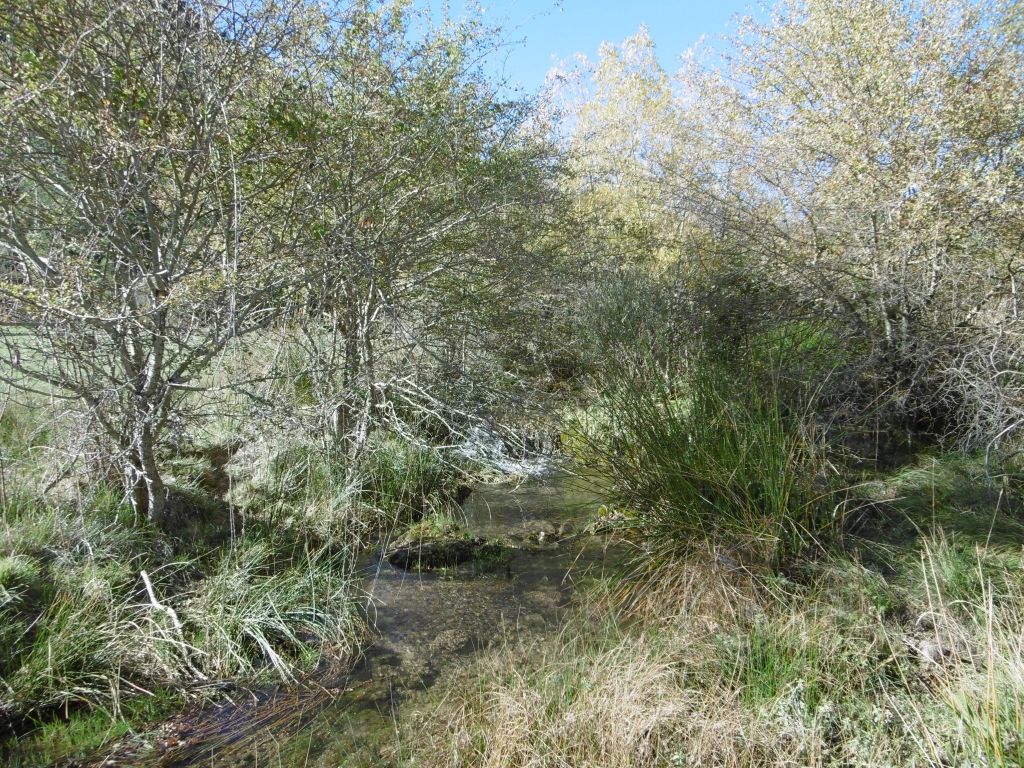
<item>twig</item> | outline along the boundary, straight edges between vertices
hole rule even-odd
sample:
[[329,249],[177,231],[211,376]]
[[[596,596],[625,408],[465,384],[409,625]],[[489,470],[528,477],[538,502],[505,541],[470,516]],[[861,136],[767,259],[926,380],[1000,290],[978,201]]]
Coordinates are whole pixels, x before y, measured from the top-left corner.
[[145,570],[141,570],[140,574],[152,606],[166,615],[170,618],[173,626],[178,635],[182,645],[184,659],[190,670],[202,681],[209,681],[208,677],[194,666],[189,657],[190,646],[185,639],[182,624],[175,610],[171,607],[160,602],[157,597],[149,576]]

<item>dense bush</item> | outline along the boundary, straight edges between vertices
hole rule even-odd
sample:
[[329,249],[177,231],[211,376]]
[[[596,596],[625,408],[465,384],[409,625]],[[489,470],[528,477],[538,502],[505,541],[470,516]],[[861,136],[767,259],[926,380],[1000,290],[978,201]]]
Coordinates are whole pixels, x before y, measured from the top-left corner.
[[655,381],[628,380],[618,384],[605,398],[608,424],[592,441],[600,446],[598,453],[612,474],[620,500],[644,535],[655,541],[659,554],[702,547],[722,547],[738,558],[778,564],[824,534],[835,522],[826,501],[826,489],[819,484],[823,465],[819,450],[800,418],[786,413],[777,387],[755,385],[750,378],[737,382],[729,369],[704,360],[693,366],[687,377],[671,386]]

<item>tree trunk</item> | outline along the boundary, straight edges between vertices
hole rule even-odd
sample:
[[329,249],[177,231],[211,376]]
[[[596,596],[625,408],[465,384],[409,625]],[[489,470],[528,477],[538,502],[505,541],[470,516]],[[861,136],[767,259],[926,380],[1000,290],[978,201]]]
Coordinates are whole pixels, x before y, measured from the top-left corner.
[[129,457],[125,470],[126,487],[134,510],[137,515],[143,516],[151,523],[159,526],[165,523],[167,493],[165,485],[160,475],[155,455],[155,440],[150,429],[143,427],[136,431],[135,442],[129,452]]

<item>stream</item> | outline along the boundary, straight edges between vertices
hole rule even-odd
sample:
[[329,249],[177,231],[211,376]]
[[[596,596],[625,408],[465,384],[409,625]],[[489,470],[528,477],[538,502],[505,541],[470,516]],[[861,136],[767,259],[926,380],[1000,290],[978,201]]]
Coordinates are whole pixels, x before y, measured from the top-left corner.
[[265,691],[251,700],[204,713],[203,720],[171,737],[156,766],[358,766],[382,764],[382,752],[396,750],[403,703],[411,694],[429,689],[441,674],[471,662],[475,655],[494,644],[542,636],[556,631],[576,583],[587,574],[615,565],[622,553],[599,536],[575,535],[599,504],[600,495],[592,483],[556,470],[518,482],[479,485],[462,506],[467,533],[478,538],[533,541],[535,546],[509,550],[510,554],[494,564],[475,562],[437,572],[406,571],[391,565],[377,552],[364,555],[358,569],[367,596],[366,615],[373,639],[353,668],[341,673],[325,669],[315,676],[313,683]]

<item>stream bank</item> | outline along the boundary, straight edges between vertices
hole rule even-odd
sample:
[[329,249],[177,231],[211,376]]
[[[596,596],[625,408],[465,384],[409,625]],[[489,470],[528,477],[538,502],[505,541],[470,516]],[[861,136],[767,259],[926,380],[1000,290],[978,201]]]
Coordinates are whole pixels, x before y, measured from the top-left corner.
[[267,690],[236,706],[209,708],[169,726],[147,764],[166,766],[236,766],[266,763],[285,766],[379,765],[378,747],[394,741],[403,701],[411,694],[428,689],[443,672],[469,663],[481,650],[514,638],[541,637],[556,631],[577,582],[591,572],[611,567],[621,559],[621,551],[599,536],[580,533],[602,498],[596,484],[558,469],[524,479],[477,486],[461,506],[465,535],[478,542],[501,542],[501,557],[468,559],[454,566],[427,570],[407,570],[389,562],[383,549],[365,555],[358,566],[366,597],[366,618],[374,638],[352,668],[343,671],[324,667],[301,685]]

